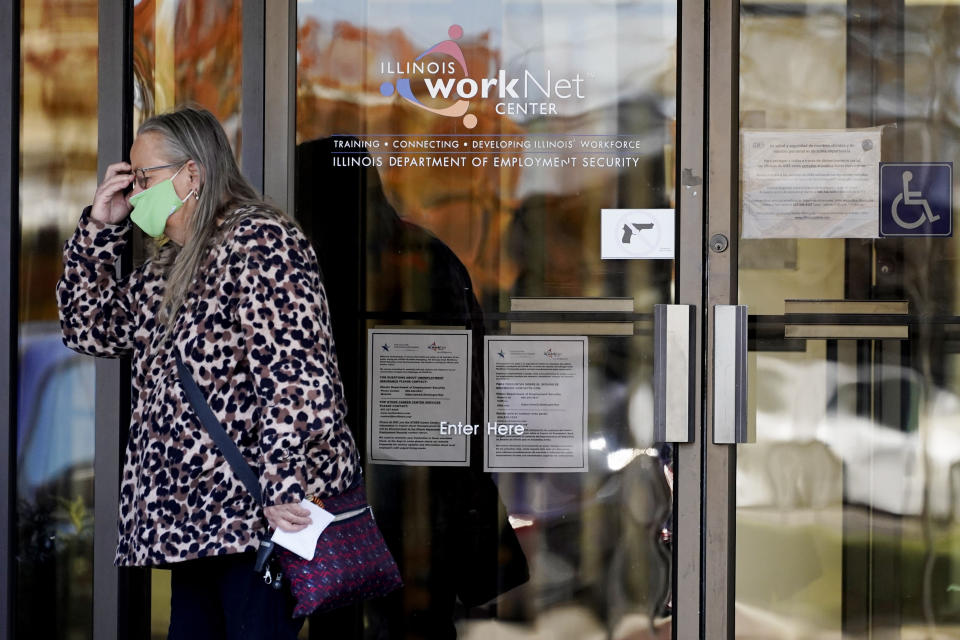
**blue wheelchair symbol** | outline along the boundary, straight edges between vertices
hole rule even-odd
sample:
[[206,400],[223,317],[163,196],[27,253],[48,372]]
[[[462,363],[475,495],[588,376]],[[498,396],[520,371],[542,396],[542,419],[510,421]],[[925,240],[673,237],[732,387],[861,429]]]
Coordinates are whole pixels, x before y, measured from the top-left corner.
[[952,162],[932,163],[880,163],[880,233],[882,237],[924,236],[947,237],[952,235]]

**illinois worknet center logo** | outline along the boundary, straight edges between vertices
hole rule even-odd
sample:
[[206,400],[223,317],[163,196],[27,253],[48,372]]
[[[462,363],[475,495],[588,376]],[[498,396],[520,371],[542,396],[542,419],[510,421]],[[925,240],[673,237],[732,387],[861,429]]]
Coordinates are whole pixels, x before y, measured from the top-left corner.
[[[495,75],[479,79],[471,78],[463,51],[457,41],[463,37],[463,28],[455,23],[448,28],[448,38],[428,48],[411,61],[380,61],[380,74],[395,77],[380,84],[380,94],[388,98],[395,93],[408,103],[418,108],[440,116],[462,119],[465,128],[472,129],[478,124],[477,116],[468,112],[472,100],[493,98],[499,100],[495,106],[496,113],[503,115],[554,115],[558,113],[556,100],[584,99],[584,78],[578,73],[569,77],[557,77],[549,68],[538,74],[525,69],[521,75],[512,76],[504,69],[499,69]],[[419,90],[420,79],[423,85],[419,97],[412,82],[416,82]],[[431,106],[445,102],[445,106]],[[425,103],[428,96],[431,104]]]

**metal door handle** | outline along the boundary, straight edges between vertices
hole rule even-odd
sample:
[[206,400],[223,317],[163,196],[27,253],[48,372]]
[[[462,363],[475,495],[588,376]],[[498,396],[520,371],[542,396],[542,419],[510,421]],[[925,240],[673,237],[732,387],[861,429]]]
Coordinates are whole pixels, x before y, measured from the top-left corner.
[[750,442],[751,438],[748,432],[747,407],[747,360],[748,356],[747,333],[747,305],[715,305],[714,310],[713,406],[713,431],[715,444],[733,444]]
[[659,304],[654,306],[654,433],[656,442],[688,443],[693,442],[695,413],[696,337],[695,329],[696,307],[692,305],[671,305]]

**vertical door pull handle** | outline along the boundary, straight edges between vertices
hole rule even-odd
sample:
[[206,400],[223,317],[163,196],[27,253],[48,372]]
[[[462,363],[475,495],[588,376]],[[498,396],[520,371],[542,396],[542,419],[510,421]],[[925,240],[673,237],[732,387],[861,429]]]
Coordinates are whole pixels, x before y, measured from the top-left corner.
[[747,360],[748,356],[747,333],[747,305],[715,305],[714,311],[713,416],[714,444],[733,444],[750,442],[747,415]]
[[654,306],[654,433],[656,442],[686,443],[693,442],[696,393],[695,377],[696,373],[696,307],[692,305],[671,305],[659,304]]

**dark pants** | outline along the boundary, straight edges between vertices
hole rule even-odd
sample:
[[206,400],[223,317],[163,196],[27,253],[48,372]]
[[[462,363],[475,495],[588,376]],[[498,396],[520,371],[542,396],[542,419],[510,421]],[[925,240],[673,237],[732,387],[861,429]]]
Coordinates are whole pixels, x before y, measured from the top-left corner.
[[255,553],[244,553],[204,558],[171,565],[171,613],[168,640],[294,640],[303,624],[303,618],[293,619],[291,616],[295,602],[286,584],[279,590],[265,584],[260,576],[253,572]]

